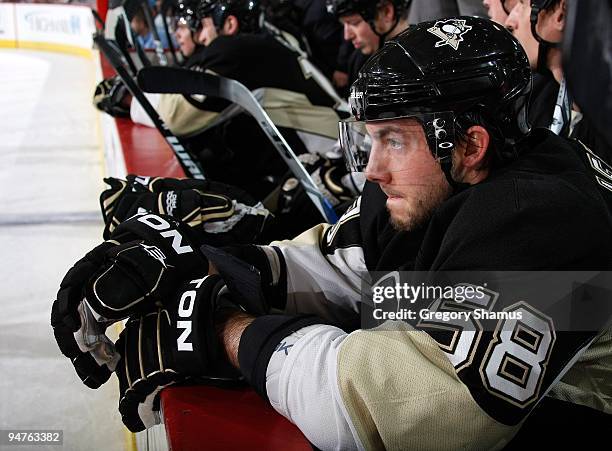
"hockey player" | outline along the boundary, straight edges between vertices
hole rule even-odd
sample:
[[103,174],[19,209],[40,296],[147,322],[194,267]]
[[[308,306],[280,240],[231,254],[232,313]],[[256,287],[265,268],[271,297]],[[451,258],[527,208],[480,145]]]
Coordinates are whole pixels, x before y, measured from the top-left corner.
[[[508,23],[535,62],[537,70],[550,73],[554,79],[554,86],[559,85],[559,90],[556,99],[556,105],[548,105],[548,110],[553,119],[550,128],[562,134],[579,140],[608,164],[612,164],[612,150],[593,127],[588,118],[584,118],[577,105],[573,103],[564,78],[561,44],[566,25],[565,21],[567,5],[567,0],[532,0],[528,2],[519,2],[512,11],[508,19]],[[543,109],[547,104],[540,104]]]
[[382,44],[386,40],[392,38],[407,28],[408,24],[407,20],[410,0],[386,0],[379,2],[375,2],[364,0],[327,0],[327,11],[333,15],[344,25],[344,39],[352,42],[355,49],[348,59],[349,84],[355,80],[362,65]]
[[190,67],[189,59],[197,50],[201,50],[196,41],[195,36],[199,28],[199,22],[196,15],[196,10],[198,2],[195,0],[182,0],[177,2],[175,15],[176,21],[174,26],[175,30],[175,38],[182,56],[187,59],[186,67]]
[[[190,69],[199,70],[204,48],[202,45],[197,44],[195,37],[199,28],[199,21],[196,16],[196,9],[198,4],[198,0],[181,0],[176,3],[175,20],[175,38],[181,54],[183,58],[182,66]],[[168,95],[152,94],[145,94],[154,108],[162,112],[165,116],[170,106],[176,101],[176,97]],[[154,127],[153,123],[142,106],[137,102],[130,102],[130,117],[133,122],[149,126]],[[180,134],[181,130],[180,126],[175,126],[175,132]]]
[[[240,0],[199,1],[195,40],[206,47],[206,51],[200,53],[195,64],[189,66],[194,70],[207,71],[239,81],[251,90],[266,88],[262,104],[273,121],[277,125],[296,153],[302,153],[310,149],[298,135],[299,131],[311,134],[331,147],[338,135],[334,125],[338,117],[331,107],[335,102],[310,78],[306,78],[300,64],[298,55],[259,29],[259,2]],[[173,133],[188,138],[193,149],[199,149],[199,155],[210,179],[240,186],[258,199],[262,199],[275,187],[274,182],[288,170],[257,124],[248,117],[241,115],[210,128],[218,118],[219,113],[229,105],[225,102],[200,96],[162,95],[158,107],[158,112]],[[196,9],[194,2],[189,2],[192,9]]]
[[[292,240],[266,246],[234,248],[231,252],[259,269],[264,304],[286,310],[284,315],[251,316],[231,306],[233,302],[251,311],[258,291],[236,289],[236,280],[249,281],[249,270],[233,277],[231,268],[241,268],[230,258],[203,248],[205,256],[178,255],[151,227],[169,234],[176,226],[147,216],[125,224],[116,239],[130,233],[165,249],[174,275],[182,268],[187,279],[194,275],[199,262],[213,261],[209,273],[221,273],[195,279],[173,299],[161,299],[165,309],[130,321],[118,344],[122,359],[117,367],[122,396],[120,408],[125,423],[135,431],[156,423],[154,396],[164,385],[188,375],[207,374],[214,356],[222,350],[253,386],[278,412],[292,420],[319,449],[500,449],[515,435],[532,409],[574,364],[575,379],[561,381],[573,387],[589,415],[611,411],[604,381],[588,372],[589,359],[608,359],[611,336],[594,332],[568,334],[538,323],[538,306],[528,306],[526,325],[539,337],[536,341],[510,340],[483,330],[476,334],[453,329],[460,346],[449,346],[440,335],[421,325],[389,321],[376,330],[355,330],[360,311],[366,308],[360,293],[362,281],[371,270],[499,270],[610,269],[612,250],[610,193],[583,163],[581,148],[543,129],[529,136],[525,113],[531,78],[527,59],[519,44],[501,27],[487,20],[463,17],[420,24],[391,41],[365,65],[351,95],[355,120],[342,122],[342,143],[352,164],[364,168],[371,185],[335,227],[321,225]],[[67,348],[63,324],[83,327],[62,315],[77,308],[98,318],[112,312],[91,293],[84,304],[82,289],[101,278],[109,280],[97,286],[112,286],[114,262],[89,260],[88,266],[79,262],[64,281],[62,294],[54,307],[54,325],[60,346],[76,360],[91,362],[77,367],[82,377],[99,370],[82,346]],[[555,422],[572,411],[568,401],[557,401]],[[124,317],[136,313],[120,296],[115,297]],[[191,336],[174,330],[179,321],[189,321]],[[231,302],[220,302],[224,280],[232,294]],[[357,140],[364,125],[372,142]],[[533,444],[548,440],[547,431],[540,431]],[[169,290],[166,279],[155,290]],[[210,332],[214,321],[219,340]],[[140,307],[151,301],[138,297]],[[583,430],[583,440],[594,436]]]
[[[531,13],[530,0],[522,2],[515,2],[514,6],[509,2],[502,3],[508,14],[505,25],[519,41],[527,53],[531,67],[534,72],[534,79],[533,94],[530,103],[529,115],[531,124],[535,127],[550,127],[554,118],[553,114],[560,87],[554,76],[546,67],[544,55],[547,51],[547,46],[540,47],[531,30],[530,17]],[[563,135],[567,136],[569,123],[562,131]],[[545,11],[538,13],[544,15]],[[512,9],[507,9],[512,5]]]
[[[521,116],[529,90],[529,71],[525,55],[500,27],[472,18],[423,23],[392,41],[367,63],[353,89],[356,118],[365,122],[373,142],[366,169],[367,179],[378,184],[387,196],[387,208],[392,222],[405,231],[413,231],[433,213],[413,267],[420,270],[513,269],[611,269],[610,183],[597,183],[579,147],[540,129],[524,139],[527,130]],[[494,360],[486,356],[497,343],[488,339],[477,345],[476,358],[461,355],[467,348],[438,348],[431,332],[388,325],[381,330],[346,332],[309,316],[253,317],[235,312],[222,319],[220,338],[231,360],[280,413],[295,422],[318,448],[415,449],[499,448],[508,443],[539,399],[552,387],[552,397],[541,402],[553,414],[527,443],[549,443],[559,431],[557,425],[593,421],[583,437],[594,443],[603,435],[612,410],[607,383],[589,368],[595,358],[604,369],[610,362],[612,334],[557,332],[557,343],[549,345],[545,370],[530,368],[531,383],[506,377],[492,381],[505,370],[490,366]],[[367,218],[375,209],[365,193],[360,202],[335,228],[322,227],[294,240],[259,249],[268,259],[269,278],[288,310],[321,314],[327,305],[326,320],[337,323],[337,313],[357,309],[360,270],[370,269],[398,250],[397,243],[366,229],[381,222]],[[497,86],[475,88],[464,82],[468,73],[481,75],[479,56],[487,53],[488,63],[504,74]],[[457,139],[452,153],[452,166],[440,140],[443,121],[455,123]],[[444,202],[450,190],[443,174],[450,174],[460,192]],[[432,84],[449,87],[448,95],[419,91]],[[517,342],[505,349],[509,355],[522,352]],[[437,32],[452,24],[459,32],[447,35]],[[391,79],[398,95],[386,96]],[[441,111],[454,111],[454,119],[436,115]],[[319,254],[312,253],[311,242],[322,246]],[[403,256],[409,263],[410,247],[404,247]],[[360,151],[353,161],[365,164]],[[594,224],[595,237],[585,236]],[[280,271],[273,266],[273,261],[282,261]],[[568,372],[572,359],[579,359],[574,368]],[[573,407],[572,401],[590,408]],[[552,205],[560,198],[564,207]],[[581,180],[572,180],[577,169]],[[579,358],[588,343],[592,347]]]

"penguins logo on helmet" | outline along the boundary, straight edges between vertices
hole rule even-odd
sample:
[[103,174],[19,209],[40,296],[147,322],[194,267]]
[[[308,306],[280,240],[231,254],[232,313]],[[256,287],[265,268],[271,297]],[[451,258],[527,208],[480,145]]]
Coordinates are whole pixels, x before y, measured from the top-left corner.
[[466,24],[466,20],[452,19],[437,21],[434,26],[428,29],[429,32],[442,40],[436,42],[435,47],[439,47],[445,45],[451,46],[454,50],[458,50],[459,44],[463,41],[463,37],[472,27]]

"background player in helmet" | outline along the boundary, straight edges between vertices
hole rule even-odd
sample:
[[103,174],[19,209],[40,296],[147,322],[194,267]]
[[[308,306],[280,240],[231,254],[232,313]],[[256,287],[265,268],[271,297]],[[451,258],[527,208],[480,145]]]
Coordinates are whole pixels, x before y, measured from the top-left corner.
[[[195,11],[198,4],[198,0],[178,0],[174,9],[174,37],[179,47],[182,58],[181,64],[187,68],[192,68],[198,70],[199,61],[201,57],[203,46],[197,44],[195,38],[196,32],[199,27],[199,21],[196,16]],[[100,109],[112,115],[117,115],[116,110],[116,106],[126,105],[123,109],[119,111],[120,115],[131,117],[132,121],[151,127],[155,127],[153,123],[139,103],[130,101],[133,100],[117,76],[118,83],[122,86],[122,93],[121,98],[115,99],[108,99],[108,94],[101,98],[99,97],[98,90],[94,96],[94,104]],[[153,106],[157,109],[163,96],[156,94],[145,94]],[[110,107],[104,107],[100,102],[110,103]],[[165,33],[160,34],[165,36]]]
[[[390,41],[366,63],[351,91],[354,119],[341,122],[341,140],[349,161],[373,182],[335,226],[321,224],[291,241],[235,248],[231,252],[258,268],[266,305],[284,309],[285,315],[252,317],[227,305],[216,316],[220,342],[231,361],[275,409],[300,427],[309,440],[320,449],[413,449],[502,448],[517,432],[536,404],[555,402],[553,424],[574,412],[570,403],[543,398],[573,363],[589,378],[588,361],[579,359],[589,344],[597,361],[608,358],[610,337],[593,330],[571,334],[549,328],[536,328],[541,338],[530,352],[520,339],[504,343],[506,355],[537,355],[539,360],[523,365],[523,377],[494,378],[509,368],[492,367],[500,361],[488,357],[498,346],[491,333],[465,335],[467,346],[447,346],[440,335],[416,323],[388,322],[376,330],[357,330],[360,312],[368,307],[360,292],[368,271],[423,270],[500,270],[610,269],[612,250],[610,195],[582,162],[580,147],[543,129],[529,136],[525,113],[531,79],[527,57],[516,40],[503,28],[487,20],[463,17],[419,24]],[[140,412],[133,411],[124,420],[141,428],[152,424],[144,403]],[[136,320],[122,336],[126,349],[139,349]],[[611,406],[591,404],[579,413],[595,418]],[[604,384],[594,376],[584,387],[605,393],[593,399],[606,399]],[[208,254],[226,279],[231,281],[225,259]],[[205,294],[220,281],[214,277],[207,279]],[[162,344],[171,353],[177,345],[170,339]],[[549,440],[546,429],[533,442]],[[583,433],[586,441],[604,429]],[[126,358],[125,365],[135,365],[135,358]],[[173,367],[180,374],[194,369]],[[364,126],[370,139],[363,139]]]
[[[553,112],[559,88],[551,73],[547,70],[536,71],[537,61],[537,43],[529,31],[529,17],[521,17],[521,21],[517,20],[517,12],[513,13],[513,17],[509,18],[510,13],[519,2],[518,0],[483,0],[483,4],[490,19],[508,28],[522,44],[528,56],[533,72],[533,86],[529,109],[529,120],[533,127],[549,127],[553,119]],[[525,5],[521,4],[521,8]]]
[[[199,21],[196,15],[196,9],[198,4],[197,0],[178,1],[175,14],[176,22],[174,26],[175,32],[175,37],[181,53],[186,60],[197,51],[198,47],[195,36],[199,28]],[[186,63],[187,67],[189,67],[189,63]]]
[[[508,9],[512,4],[508,2],[502,3],[508,12],[505,25],[519,41],[527,53],[531,68],[534,72],[534,84],[530,110],[530,121],[534,127],[550,127],[553,121],[553,114],[560,87],[555,78],[540,58],[540,45],[532,33],[530,20],[531,12],[530,0],[522,2],[515,2],[512,9]],[[569,123],[565,125],[562,135],[567,136]],[[541,49],[543,56],[548,46],[543,45]],[[538,13],[544,15],[545,11]]]
[[327,10],[343,24],[344,30],[344,39],[350,41],[355,49],[348,59],[347,68],[349,76],[349,84],[354,81],[361,66],[381,45],[386,39],[390,39],[408,27],[407,17],[410,4],[410,0],[385,0],[378,2],[363,0],[327,0]]
[[259,2],[240,0],[229,0],[225,1],[209,0],[202,0],[198,7],[198,15],[201,21],[201,25],[202,29],[198,37],[199,42],[204,46],[208,46],[219,36],[231,36],[240,33],[252,33],[260,30],[260,7]]
[[[275,108],[267,111],[297,154],[309,150],[298,135],[298,131],[314,135],[331,147],[338,137],[334,124],[338,117],[331,107],[336,102],[311,78],[306,78],[299,63],[299,55],[282,45],[269,35],[259,32],[260,11],[258,2],[242,0],[214,0],[189,3],[184,20],[188,24],[195,40],[206,47],[204,51],[198,52],[190,69],[210,72],[237,80],[250,89],[267,88],[263,105],[274,104]],[[248,191],[260,200],[274,188],[277,181],[288,169],[255,121],[245,115],[240,115],[218,127],[206,128],[228,104],[217,99],[207,99],[202,96],[162,95],[157,108],[161,117],[174,134],[188,138],[192,148],[197,150],[210,179],[236,185]]]
[[[511,12],[507,20],[507,25],[521,42],[530,57],[530,64],[540,73],[546,74],[543,78],[548,81],[544,85],[540,78],[535,79],[541,92],[536,92],[534,105],[530,110],[530,118],[533,113],[537,120],[538,114],[552,117],[549,124],[536,124],[547,126],[556,132],[579,140],[608,163],[612,165],[612,150],[592,125],[588,118],[584,118],[578,106],[574,103],[564,78],[561,44],[566,27],[567,5],[566,0],[532,0],[528,2],[518,2]],[[550,92],[552,87],[558,87],[558,92]],[[545,103],[539,99],[548,97]]]
[[[204,47],[198,44],[196,39],[197,33],[200,27],[198,18],[196,16],[196,9],[198,4],[198,0],[179,0],[176,5],[174,19],[175,38],[181,54],[183,58],[182,65],[187,68],[195,70],[202,70],[200,62],[203,56]],[[130,102],[130,117],[134,122],[153,127],[153,123],[145,111],[138,102]],[[176,96],[155,94],[145,94],[153,106],[159,111],[161,105],[161,110],[167,115],[166,106],[168,103],[172,103]],[[173,132],[180,132],[180,126],[175,126]]]
[[[541,58],[541,63],[551,72],[558,83],[564,86],[566,85],[561,46],[567,25],[567,16],[568,0],[547,1],[532,2],[532,15],[537,11],[537,21],[532,23],[532,33],[539,41],[539,53],[546,56]],[[562,105],[556,106],[555,115],[558,121],[563,120],[569,122],[568,131],[570,137],[579,140],[598,156],[605,160],[608,165],[612,165],[612,149],[597,129],[593,125],[590,119],[582,114],[579,106],[573,100],[571,89],[569,86],[565,107],[563,103],[563,99],[559,98],[557,103]],[[571,59],[565,64],[572,65]],[[564,111],[566,116],[562,117]]]

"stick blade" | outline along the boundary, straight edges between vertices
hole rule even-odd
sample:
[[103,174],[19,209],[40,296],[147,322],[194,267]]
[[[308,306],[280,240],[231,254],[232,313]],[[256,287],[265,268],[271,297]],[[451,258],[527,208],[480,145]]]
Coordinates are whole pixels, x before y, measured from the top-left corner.
[[139,71],[137,77],[138,83],[143,91],[151,93],[169,93],[190,95],[195,94],[203,94],[211,96],[218,96],[219,90],[219,78],[212,75],[187,69],[168,67],[161,67],[157,66],[144,68]]

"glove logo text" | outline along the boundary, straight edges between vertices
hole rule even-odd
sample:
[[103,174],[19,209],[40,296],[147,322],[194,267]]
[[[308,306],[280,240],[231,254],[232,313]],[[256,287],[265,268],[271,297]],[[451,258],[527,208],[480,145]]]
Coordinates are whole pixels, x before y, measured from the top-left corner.
[[172,238],[172,247],[178,255],[185,253],[194,252],[190,245],[182,246],[181,243],[183,238],[177,229],[172,229],[171,225],[164,219],[154,214],[147,214],[138,218],[138,221],[158,231],[163,231],[160,236],[167,238]]
[[193,311],[197,294],[196,290],[200,287],[203,282],[208,276],[204,277],[205,278],[192,280],[189,284],[195,284],[195,289],[183,292],[178,307],[178,314],[179,318],[190,318],[187,320],[177,320],[177,329],[182,331],[177,339],[177,345],[178,351],[193,351],[193,344],[187,341],[192,331],[192,322],[191,318]]

